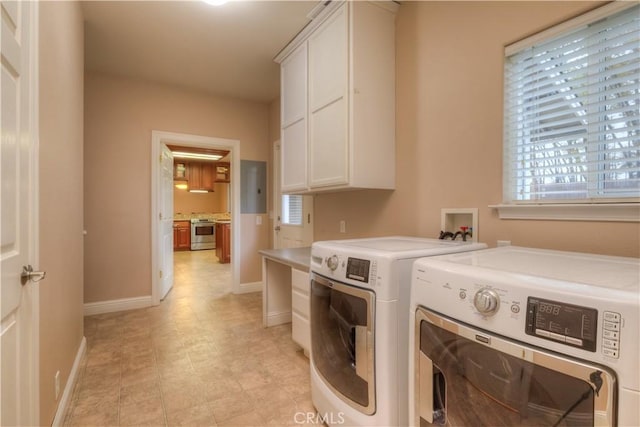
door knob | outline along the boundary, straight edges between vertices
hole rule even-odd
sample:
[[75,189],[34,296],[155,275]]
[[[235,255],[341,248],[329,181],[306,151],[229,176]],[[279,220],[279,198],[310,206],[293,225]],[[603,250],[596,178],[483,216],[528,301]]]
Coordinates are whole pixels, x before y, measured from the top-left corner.
[[274,229],[276,231],[280,231],[281,229],[281,227],[279,226],[275,226]]
[[34,271],[32,265],[23,266],[23,270],[21,274],[21,284],[24,285],[29,281],[38,282],[46,277],[46,272],[42,271]]

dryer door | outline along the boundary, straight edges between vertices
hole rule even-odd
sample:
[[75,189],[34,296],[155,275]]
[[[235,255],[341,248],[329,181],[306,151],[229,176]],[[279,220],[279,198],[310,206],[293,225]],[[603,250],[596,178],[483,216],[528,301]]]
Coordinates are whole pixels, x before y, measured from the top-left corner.
[[329,280],[312,272],[311,277],[311,323],[312,363],[330,388],[347,403],[358,410],[369,415],[375,413],[374,334],[374,316],[375,296],[373,292]]
[[615,401],[617,384],[614,373],[604,367],[581,361],[492,335],[420,307],[416,313],[416,366],[419,374],[415,389],[417,418],[416,425],[485,426],[615,426]]

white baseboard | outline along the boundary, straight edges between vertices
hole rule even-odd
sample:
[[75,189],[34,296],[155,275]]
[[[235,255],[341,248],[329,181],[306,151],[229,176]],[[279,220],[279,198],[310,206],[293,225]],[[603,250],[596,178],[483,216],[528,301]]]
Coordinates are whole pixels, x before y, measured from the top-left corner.
[[267,327],[269,327],[289,323],[291,323],[292,319],[292,313],[290,310],[285,312],[277,312],[267,313],[266,319]]
[[68,378],[53,421],[52,423],[52,427],[62,426],[71,400],[74,388],[78,379],[79,369],[86,351],[86,338],[83,336]]
[[262,283],[263,282],[259,281],[258,282],[246,283],[241,283],[239,286],[239,290],[234,293],[238,294],[241,294],[254,292],[258,292],[262,291]]
[[143,297],[138,297],[113,300],[89,303],[84,303],[84,314],[85,316],[108,313],[143,308],[153,306],[152,296],[145,296]]

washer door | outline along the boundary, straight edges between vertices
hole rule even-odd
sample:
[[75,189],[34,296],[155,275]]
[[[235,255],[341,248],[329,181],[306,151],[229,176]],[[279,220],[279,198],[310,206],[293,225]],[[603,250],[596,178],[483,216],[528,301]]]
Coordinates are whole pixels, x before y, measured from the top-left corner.
[[311,322],[312,362],[328,386],[349,405],[368,415],[375,413],[374,325],[375,294],[370,291],[332,281],[316,274],[311,273]]
[[601,366],[577,360],[490,334],[419,307],[416,313],[416,367],[420,375],[415,387],[417,421],[415,425],[489,426],[615,426],[615,400],[617,384],[613,372]]

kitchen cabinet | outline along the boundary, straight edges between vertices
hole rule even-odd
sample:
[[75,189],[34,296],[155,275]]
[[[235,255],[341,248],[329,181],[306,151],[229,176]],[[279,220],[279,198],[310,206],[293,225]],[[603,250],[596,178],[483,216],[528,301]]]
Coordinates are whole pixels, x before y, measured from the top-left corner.
[[189,190],[195,190],[214,191],[213,187],[214,179],[214,164],[209,162],[189,162],[188,180],[189,184]]
[[215,162],[213,173],[214,173],[214,183],[230,183],[230,162]]
[[331,2],[283,51],[276,59],[281,65],[281,165],[282,189],[284,193],[308,193],[362,188],[393,189],[395,185],[395,15],[398,6],[392,2]]
[[220,263],[230,263],[230,248],[231,238],[230,227],[230,223],[222,222],[216,222],[215,225],[216,254]]
[[174,251],[186,250],[190,250],[191,244],[191,226],[190,221],[174,221],[173,232],[173,247]]

